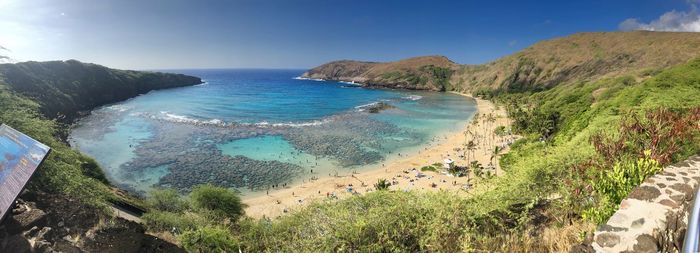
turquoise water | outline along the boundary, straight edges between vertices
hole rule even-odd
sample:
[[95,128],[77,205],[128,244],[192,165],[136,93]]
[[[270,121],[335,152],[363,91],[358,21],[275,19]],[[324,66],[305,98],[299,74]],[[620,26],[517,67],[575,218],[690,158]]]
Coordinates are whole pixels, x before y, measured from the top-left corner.
[[[323,176],[376,166],[393,154],[425,145],[432,138],[460,128],[475,112],[474,101],[459,95],[429,92],[380,89],[366,89],[337,82],[293,79],[304,71],[294,70],[179,70],[175,72],[199,76],[207,82],[203,85],[150,92],[129,100],[97,109],[79,122],[71,133],[70,142],[76,148],[95,158],[105,170],[111,181],[123,188],[143,193],[155,186],[176,188],[185,191],[196,184],[209,183],[240,189],[245,192],[262,190],[276,184],[295,183],[311,176]],[[368,109],[379,102],[388,105],[375,114]]]

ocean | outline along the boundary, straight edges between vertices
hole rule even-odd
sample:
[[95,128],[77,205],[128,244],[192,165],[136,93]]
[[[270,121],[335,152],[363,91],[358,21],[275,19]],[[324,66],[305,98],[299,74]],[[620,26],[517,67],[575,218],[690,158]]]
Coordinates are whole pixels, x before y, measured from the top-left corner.
[[475,112],[475,101],[461,95],[434,92],[360,88],[353,84],[331,81],[298,79],[303,70],[267,70],[227,69],[223,70],[173,70],[167,71],[201,77],[206,82],[200,85],[149,92],[129,100],[96,109],[75,124],[69,139],[72,146],[94,158],[104,169],[111,182],[124,189],[143,194],[155,187],[172,187],[184,192],[196,185],[209,183],[237,189],[247,196],[254,196],[274,185],[295,184],[312,175],[319,177],[350,173],[376,167],[401,154],[411,154],[435,139],[460,130]]

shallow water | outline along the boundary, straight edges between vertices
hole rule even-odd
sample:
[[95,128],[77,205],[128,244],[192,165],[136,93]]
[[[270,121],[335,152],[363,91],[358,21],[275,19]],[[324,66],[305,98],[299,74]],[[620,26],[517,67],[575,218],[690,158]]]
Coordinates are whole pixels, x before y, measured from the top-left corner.
[[[156,91],[119,103],[97,109],[89,116],[78,122],[71,135],[70,142],[76,148],[95,158],[105,170],[111,182],[140,194],[155,186],[172,187],[185,191],[196,184],[209,183],[235,188],[247,193],[263,190],[275,184],[295,183],[311,175],[326,176],[330,174],[359,170],[379,164],[393,154],[414,150],[428,143],[432,138],[459,129],[475,112],[475,101],[458,95],[442,93],[359,88],[337,82],[292,79],[304,72],[296,70],[180,70],[170,71],[198,76],[207,81],[204,85]],[[371,103],[382,102],[390,106],[376,113],[370,113]]]

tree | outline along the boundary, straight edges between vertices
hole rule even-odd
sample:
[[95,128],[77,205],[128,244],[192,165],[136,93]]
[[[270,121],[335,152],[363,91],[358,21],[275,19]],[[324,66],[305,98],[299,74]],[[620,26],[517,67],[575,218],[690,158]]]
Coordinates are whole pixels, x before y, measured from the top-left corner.
[[502,152],[502,148],[499,146],[495,146],[493,150],[492,151],[491,161],[493,161],[495,157],[496,162],[495,165],[495,173],[497,176],[497,173],[496,173],[499,167],[499,159],[498,159]]
[[161,211],[174,212],[180,212],[184,211],[187,207],[187,202],[183,201],[177,191],[171,188],[167,189],[156,189],[151,191],[147,200],[148,203],[151,207]]
[[449,173],[455,176],[460,176],[460,175],[463,171],[463,169],[461,167],[452,165],[454,166],[450,166],[449,170],[448,168],[448,173]]
[[[475,151],[477,147],[476,143],[472,140],[470,140],[466,145],[465,151],[470,151],[468,152],[472,154],[471,155],[470,157],[474,157],[474,151]],[[470,160],[468,156],[467,159],[468,160]]]
[[379,179],[377,183],[373,185],[376,190],[388,190],[391,185],[388,181],[389,180],[383,179]]
[[[496,118],[492,113],[490,113],[487,115],[487,119],[486,119],[489,124],[488,125],[489,130],[493,125],[494,122],[495,124]],[[493,133],[491,133],[491,137],[490,141],[491,141],[490,143],[492,146],[494,137],[495,137]]]
[[477,161],[473,161],[470,163],[470,167],[473,172],[477,177],[481,177],[483,172],[483,166]]
[[244,209],[246,205],[242,203],[240,197],[234,192],[226,188],[210,185],[200,185],[194,188],[190,194],[190,198],[194,207],[204,210],[210,211],[217,216],[228,218],[234,221],[244,214]]
[[502,141],[504,136],[507,135],[506,127],[504,126],[499,126],[494,130],[494,134],[500,137],[500,141]]
[[225,228],[209,227],[204,227],[199,229],[187,231],[180,236],[180,240],[184,248],[189,252],[195,252],[199,253],[210,252],[240,252],[240,247],[231,234]]

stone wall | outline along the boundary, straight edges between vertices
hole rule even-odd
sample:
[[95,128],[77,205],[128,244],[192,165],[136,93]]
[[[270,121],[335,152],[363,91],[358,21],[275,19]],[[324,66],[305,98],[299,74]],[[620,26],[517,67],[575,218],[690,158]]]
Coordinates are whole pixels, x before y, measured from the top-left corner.
[[693,199],[700,181],[700,156],[696,155],[683,162],[666,167],[663,172],[649,178],[631,192],[627,199],[623,200],[618,211],[610,218],[606,224],[600,226],[595,233],[591,247],[597,252],[679,252],[682,248]]

